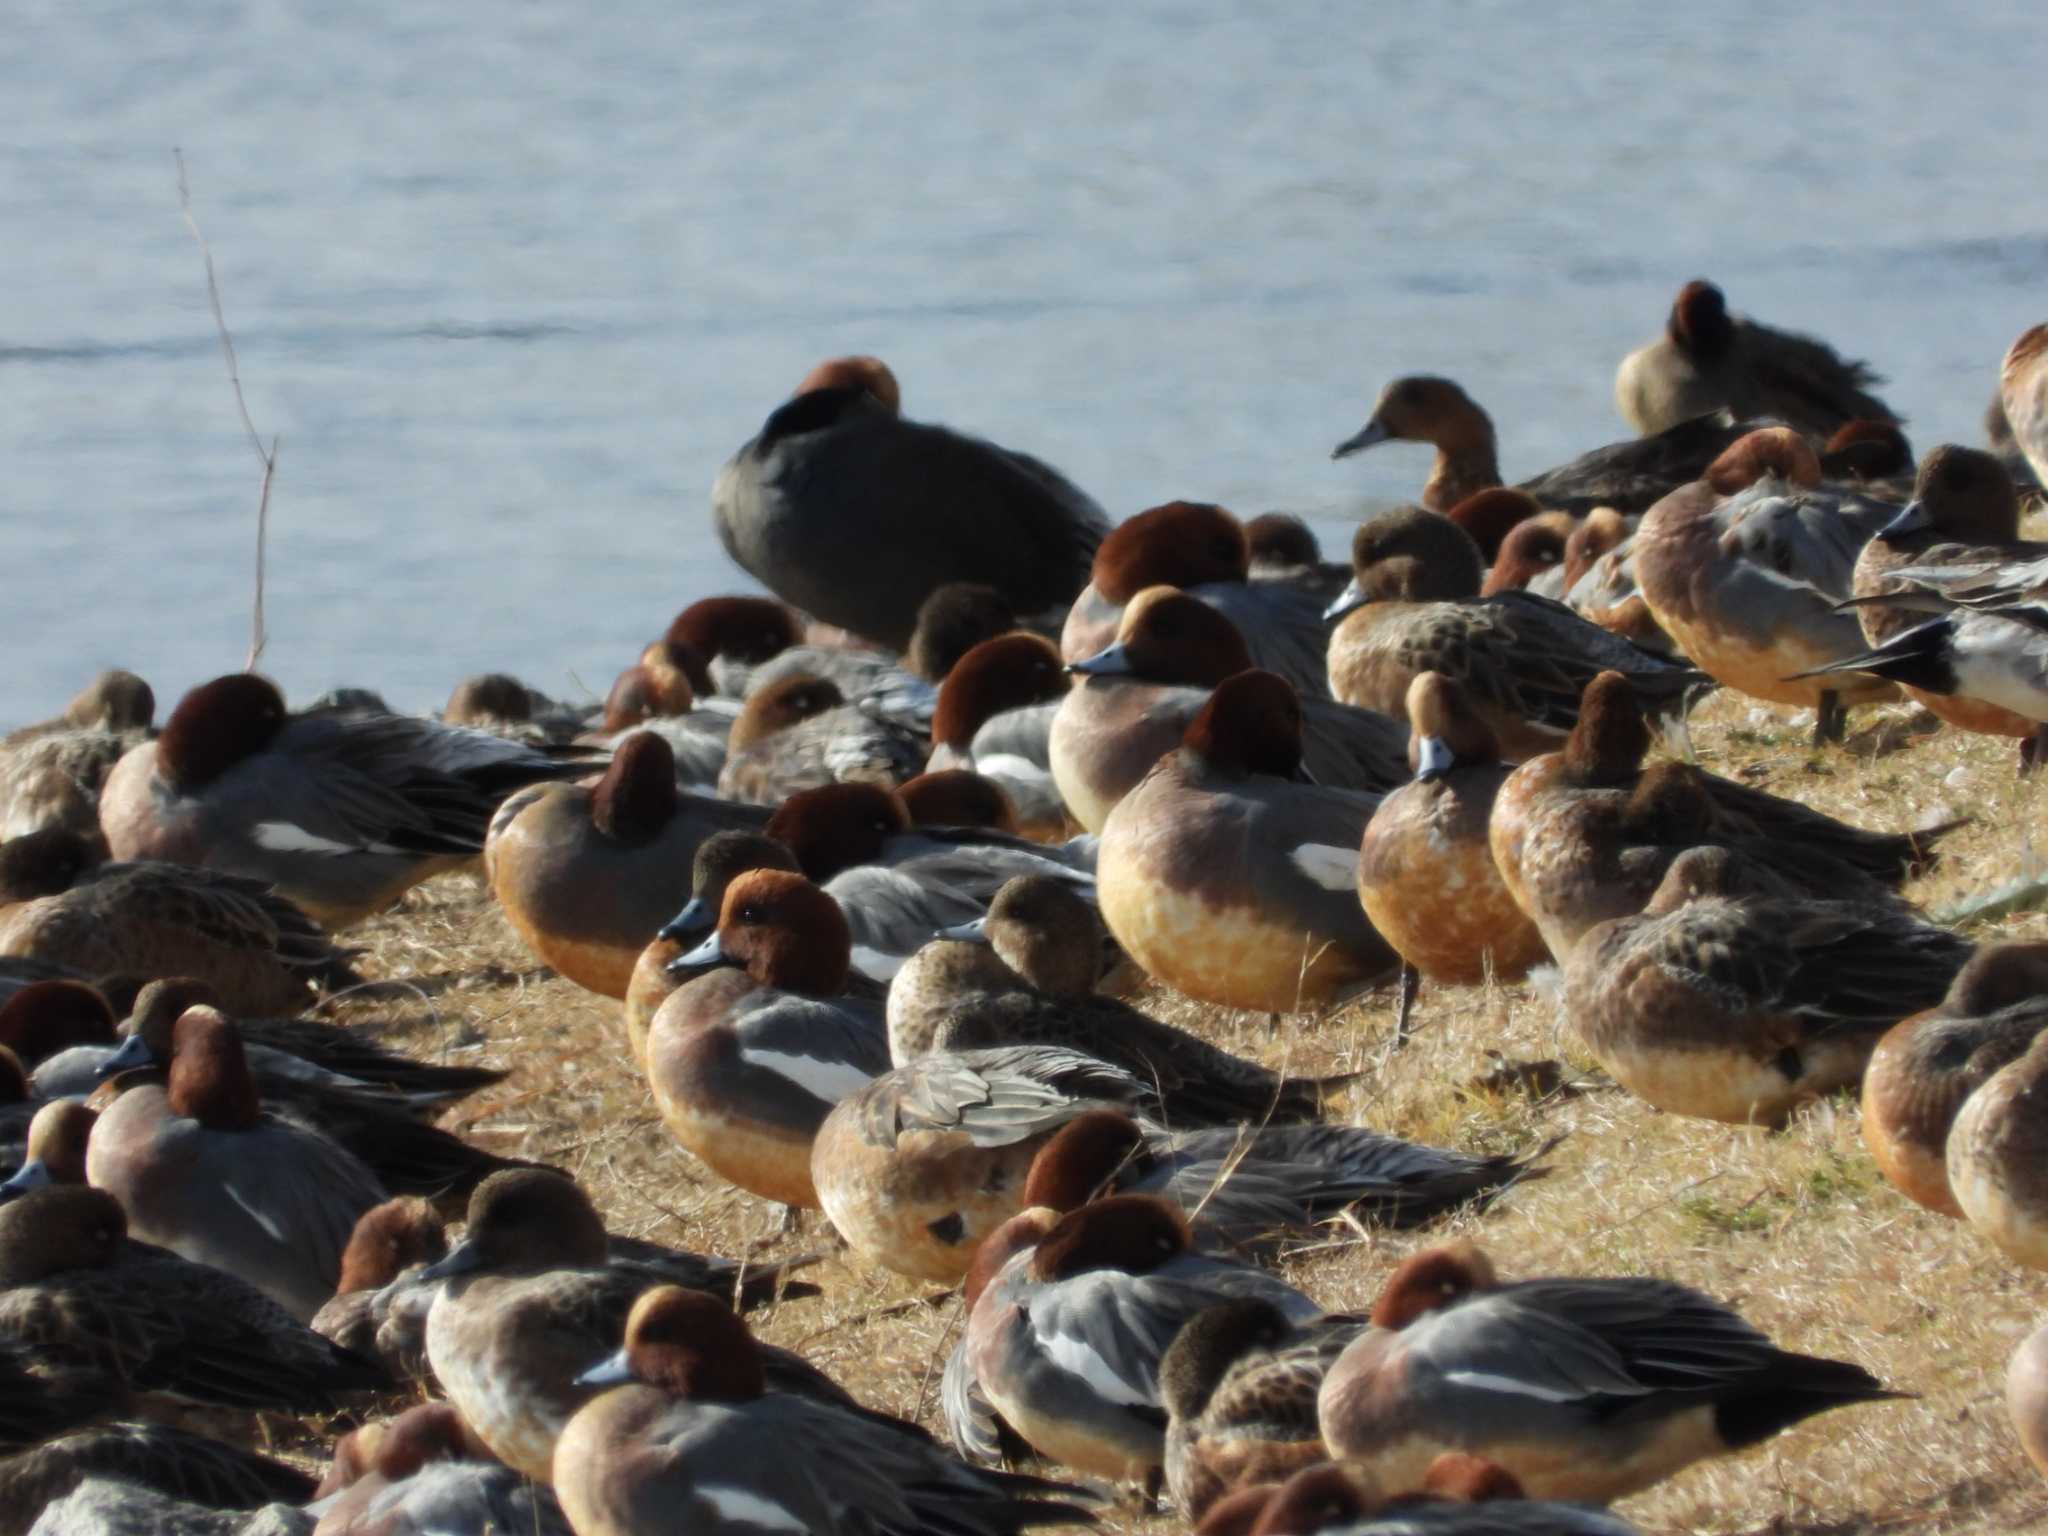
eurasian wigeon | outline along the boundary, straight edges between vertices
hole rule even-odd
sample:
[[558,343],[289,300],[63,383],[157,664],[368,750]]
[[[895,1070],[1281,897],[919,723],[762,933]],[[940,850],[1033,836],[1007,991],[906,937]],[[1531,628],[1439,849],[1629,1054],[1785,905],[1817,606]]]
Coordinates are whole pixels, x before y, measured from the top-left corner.
[[932,751],[928,765],[931,769],[969,768],[994,780],[1009,796],[1023,825],[1031,834],[1047,839],[1063,836],[1068,815],[1052,772],[1050,737],[1054,719],[1070,685],[1055,647],[1042,637],[1022,631],[983,641],[963,656],[940,684],[931,726]]
[[1898,421],[1898,416],[1869,390],[1885,381],[1863,361],[1843,358],[1823,342],[1729,313],[1723,292],[1711,282],[1693,279],[1677,293],[1662,335],[1627,355],[1616,370],[1616,408],[1634,431],[1646,436],[1716,411],[1729,410],[1740,416],[1776,418],[1822,441],[1850,420]]
[[452,691],[439,716],[445,723],[485,731],[534,744],[565,746],[587,729],[600,714],[595,707],[575,707],[553,699],[506,673],[485,673],[466,677]]
[[2048,1270],[2048,1110],[2048,1042],[2037,1035],[2025,1051],[1996,1071],[1968,1097],[1956,1115],[1946,1147],[1947,1178],[1953,1197],[1970,1225],[2014,1261],[2031,1268]]
[[1196,1529],[1196,1536],[1373,1536],[1641,1536],[1636,1525],[1593,1504],[1530,1499],[1518,1479],[1485,1458],[1445,1452],[1424,1473],[1421,1491],[1389,1499],[1356,1465],[1331,1462],[1305,1468],[1281,1483],[1244,1488],[1219,1500]]
[[208,981],[232,1010],[256,1014],[295,1013],[310,1003],[312,988],[341,989],[361,982],[349,959],[304,912],[260,881],[218,870],[160,861],[104,862],[95,841],[64,828],[50,828],[0,844],[0,952],[42,958],[88,974],[193,975]]
[[[21,1536],[34,1527],[38,1514],[91,1479],[152,1491],[212,1511],[251,1511],[272,1503],[298,1507],[314,1494],[315,1479],[299,1469],[260,1453],[165,1424],[120,1423],[64,1434],[0,1461],[0,1533]],[[84,1531],[89,1526],[64,1526],[55,1517],[41,1527]],[[157,1532],[155,1524],[140,1524],[122,1529]]]
[[355,1393],[387,1384],[381,1369],[308,1330],[254,1286],[225,1271],[130,1239],[122,1205],[110,1191],[78,1185],[50,1185],[0,1207],[0,1351],[23,1356],[54,1375],[71,1368],[105,1374],[123,1392],[160,1393],[181,1401],[227,1407],[332,1411]]
[[2000,400],[2015,442],[2040,481],[2048,484],[2048,323],[2030,326],[2011,345],[2001,366]]
[[28,1134],[44,1102],[34,1094],[27,1070],[11,1048],[0,1043],[0,1166],[15,1172],[25,1159]]
[[1095,656],[1121,636],[1126,607],[1143,592],[1158,585],[1177,588],[1221,613],[1238,633],[1253,662],[1286,677],[1306,697],[1319,697],[1324,691],[1322,659],[1327,640],[1320,607],[1312,591],[1277,581],[1251,582],[1244,526],[1225,509],[1204,503],[1173,502],[1133,515],[1110,533],[1096,554],[1090,585],[1075,602],[1060,635],[1060,654],[1070,664]]
[[1867,1147],[1889,1181],[1918,1204],[1954,1218],[1963,1216],[1949,1185],[1945,1148],[1957,1114],[1969,1097],[1997,1071],[2019,1057],[2048,1025],[2048,945],[2037,943],[1985,944],[1961,967],[1941,1003],[1901,1021],[1880,1039],[1864,1076],[1861,1097],[1862,1134]]
[[2048,1477],[2048,1325],[2034,1331],[2015,1350],[2008,1364],[2005,1387],[2007,1408],[2017,1436],[2028,1459],[2043,1477]]
[[1379,796],[1302,782],[1302,710],[1292,687],[1274,674],[1251,670],[1222,682],[1188,727],[1180,749],[1168,754],[1108,816],[1098,856],[1097,899],[1112,935],[1148,974],[1197,1000],[1274,1013],[1317,1010],[1393,974],[1399,960],[1368,922],[1357,898],[1358,848]]
[[[1100,833],[1115,805],[1166,755],[1173,751],[1217,684],[1255,665],[1250,651],[1228,617],[1171,586],[1141,591],[1126,607],[1113,645],[1068,666],[1083,679],[1062,701],[1054,717],[1049,744],[1053,776],[1068,810],[1086,829]],[[1385,714],[1332,701],[1320,684],[1312,694],[1298,694],[1304,766],[1316,782],[1335,788],[1370,791],[1389,788],[1406,778],[1401,727]]]
[[420,718],[352,708],[289,713],[276,686],[254,674],[238,672],[199,686],[179,700],[157,740],[132,749],[110,773],[101,800],[101,824],[113,857],[205,865],[265,882],[328,928],[344,926],[388,905],[415,883],[478,854],[491,816],[503,796],[534,781],[574,774],[582,765],[497,736]]
[[1895,422],[1860,419],[1849,421],[1835,431],[1818,450],[1823,479],[1834,481],[1862,481],[1883,485],[1889,492],[1910,493],[1915,482],[1916,466],[1910,442]]
[[1328,669],[1331,694],[1347,703],[1393,715],[1405,715],[1409,687],[1422,671],[1436,671],[1456,682],[1486,718],[1506,759],[1517,762],[1557,746],[1576,720],[1581,694],[1592,677],[1605,670],[1621,673],[1644,704],[1669,712],[1681,708],[1686,689],[1702,680],[1696,672],[1636,647],[1554,601],[1513,589],[1479,597],[1482,572],[1477,549],[1451,522],[1420,509],[1401,509],[1367,520],[1353,536],[1354,582],[1327,612],[1338,623],[1329,643]]
[[[1471,538],[1486,566],[1493,567],[1519,528],[1544,518],[1543,505],[1525,490],[1496,485],[1471,493],[1441,514]],[[1563,519],[1567,530],[1574,520],[1570,513],[1556,513],[1551,516]]]
[[1607,921],[1588,929],[1565,962],[1566,1012],[1596,1058],[1622,1085],[1661,1110],[1736,1123],[1779,1124],[1802,1103],[1859,1081],[1879,1037],[1906,1015],[1939,1003],[1971,951],[1968,940],[1922,919],[1889,894],[1857,900],[1808,897],[1724,848],[1694,847],[1678,855],[1640,915]]
[[1626,518],[1610,508],[1600,508],[1589,514],[1567,541],[1563,601],[1577,612],[1642,649],[1682,661],[1670,637],[1657,624],[1635,578],[1633,538],[1640,517]]
[[[400,1287],[393,1284],[404,1274],[442,1259],[448,1251],[445,1224],[430,1202],[414,1197],[398,1197],[365,1211],[358,1219],[342,1255],[334,1296],[311,1318],[311,1329],[353,1352],[379,1360],[396,1380],[426,1375],[424,1351],[425,1315],[436,1291],[430,1286]],[[415,1315],[382,1337],[395,1308],[410,1308]]]
[[945,768],[923,772],[897,788],[914,826],[979,828],[1009,835],[1022,835],[1016,808],[1000,783],[968,768]]
[[151,1536],[312,1536],[312,1516],[278,1502],[253,1510],[222,1510],[114,1476],[90,1474],[45,1510],[31,1529],[41,1536],[65,1536],[74,1532],[97,1536],[118,1536],[146,1532]]
[[833,783],[897,784],[921,771],[929,751],[917,734],[848,703],[835,684],[807,673],[793,673],[761,687],[749,697],[734,722],[728,740],[728,755],[717,784],[721,798],[772,806],[797,791]]
[[409,1409],[379,1429],[361,1473],[328,1489],[318,1504],[313,1536],[424,1536],[433,1531],[517,1532],[524,1536],[573,1536],[552,1490],[489,1458],[448,1403],[427,1403]]
[[1392,1274],[1371,1313],[1372,1328],[1355,1339],[1324,1377],[1319,1414],[1323,1437],[1334,1458],[1361,1466],[1392,1494],[1420,1487],[1430,1463],[1444,1451],[1474,1452],[1504,1467],[1535,1497],[1606,1502],[1649,1486],[1700,1459],[1741,1450],[1828,1408],[1898,1397],[1859,1365],[1780,1350],[1733,1311],[1687,1287],[1654,1278],[1554,1278],[1500,1284],[1486,1256],[1468,1244],[1423,1251],[1408,1259]]
[[0,1202],[48,1184],[83,1184],[87,1182],[86,1154],[97,1113],[80,1100],[56,1099],[41,1103],[29,1123],[20,1165],[0,1186]]
[[1045,1212],[1025,1211],[1013,1219],[1027,1237],[1042,1235],[1025,1247],[1002,1228],[989,1236],[997,1255],[1012,1254],[978,1295],[967,1323],[968,1362],[992,1407],[1039,1453],[1089,1475],[1157,1485],[1164,1467],[1166,1414],[1159,1379],[1159,1361],[1183,1325],[1196,1314],[1224,1300],[1253,1296],[1271,1302],[1290,1322],[1301,1323],[1321,1313],[1314,1301],[1264,1270],[1194,1253],[1187,1221],[1171,1204],[1148,1196],[1126,1195],[1093,1202],[1047,1224]]
[[1324,560],[1319,540],[1305,520],[1289,513],[1269,512],[1249,518],[1244,524],[1250,580],[1279,582],[1305,589],[1311,597],[1327,604],[1349,579],[1346,566]]
[[725,892],[719,923],[709,938],[674,962],[683,968],[718,967],[682,986],[664,1000],[647,1029],[645,1066],[657,1109],[675,1139],[720,1177],[753,1193],[791,1206],[816,1207],[811,1155],[813,1140],[832,1106],[890,1067],[886,1031],[880,1004],[845,995],[851,964],[851,936],[837,901],[801,876],[777,870],[754,870],[733,881]]
[[97,988],[85,982],[65,979],[31,982],[0,1003],[0,1041],[30,1073],[29,1080],[37,1097],[86,1097],[100,1080],[99,1068],[119,1046],[114,1010]]
[[873,357],[847,357],[822,362],[720,471],[712,493],[713,520],[728,555],[778,596],[816,617],[898,651],[907,648],[919,607],[934,589],[953,581],[994,586],[1021,617],[1065,607],[1087,581],[1090,561],[1108,526],[1101,508],[1045,462],[948,429],[902,418],[900,388],[888,368]]
[[701,840],[718,831],[759,828],[767,821],[764,811],[677,790],[672,751],[659,736],[635,731],[620,744],[603,776],[592,787],[558,783],[536,786],[509,797],[492,821],[483,856],[494,894],[509,921],[536,956],[568,979],[603,996],[623,998],[635,961],[659,929],[688,899],[691,864]]
[[1471,985],[1491,975],[1505,981],[1518,979],[1548,954],[1541,933],[1516,902],[1494,861],[1487,833],[1495,799],[1513,768],[1504,763],[1490,723],[1459,684],[1435,671],[1421,671],[1408,686],[1406,701],[1414,781],[1391,792],[1374,812],[1361,841],[1357,894],[1372,925],[1419,977],[1446,984]]
[[62,827],[88,837],[99,836],[98,800],[107,775],[126,751],[150,738],[155,696],[143,679],[129,672],[112,670],[103,672],[54,719],[15,729],[0,738],[0,837],[12,838],[49,827]]
[[714,693],[733,698],[745,697],[753,670],[803,641],[802,621],[787,605],[767,597],[729,594],[699,599],[678,612],[659,640],[646,647],[640,664],[650,669],[658,694],[673,691],[675,676],[695,695]]
[[1592,924],[1641,912],[1673,858],[1685,848],[1712,842],[1766,863],[1776,874],[1815,896],[1845,896],[1869,884],[1892,888],[1932,861],[1932,850],[1955,823],[1910,834],[1883,834],[1856,828],[1788,799],[1675,762],[1644,766],[1652,738],[1627,681],[1616,674],[1603,674],[1588,684],[1578,722],[1562,749],[1524,762],[1500,787],[1489,824],[1489,840],[1500,876],[1561,963]]
[[1079,1052],[1048,1045],[1021,1045],[927,1054],[879,1075],[841,1100],[823,1120],[812,1148],[810,1170],[818,1204],[864,1262],[903,1274],[952,1283],[965,1275],[982,1240],[1022,1208],[1025,1182],[1037,1151],[1062,1125],[1102,1103],[1158,1108],[1146,1083],[1129,1073]]
[[1702,478],[1669,494],[1646,512],[1632,542],[1632,566],[1643,597],[1657,623],[1692,662],[1722,684],[1768,702],[1816,709],[1815,743],[1841,739],[1846,706],[1896,697],[1896,689],[1881,678],[1859,674],[1800,676],[1854,656],[1865,648],[1853,614],[1839,610],[1852,593],[1854,565],[1864,544],[1899,514],[1896,505],[1850,489],[1824,486],[1815,452],[1795,431],[1777,426],[1749,434],[1716,459]]
[[304,1322],[333,1294],[343,1249],[359,1215],[390,1196],[365,1162],[324,1135],[265,1113],[238,1034],[230,1022],[212,1008],[189,1009],[177,1020],[167,1082],[130,1087],[103,1111],[92,1135],[86,1164],[90,1182],[120,1199],[135,1235],[198,1262],[216,1265],[251,1282]]
[[[619,1337],[635,1297],[652,1287],[693,1275],[691,1289],[720,1310],[773,1297],[784,1281],[782,1266],[749,1267],[739,1294],[740,1265],[662,1250],[667,1263],[621,1262],[589,1196],[565,1176],[523,1169],[486,1180],[473,1195],[462,1240],[444,1258],[412,1274],[414,1282],[439,1286],[426,1318],[425,1349],[433,1374],[475,1435],[503,1462],[537,1481],[547,1481],[556,1438],[577,1408],[594,1394],[576,1379],[589,1361]],[[837,1391],[796,1357],[776,1351],[777,1374],[814,1390]]]
[[[1458,384],[1446,378],[1417,375],[1394,379],[1383,389],[1365,426],[1332,451],[1336,459],[1389,441],[1425,441],[1436,448],[1436,458],[1420,497],[1423,507],[1447,514],[1468,498],[1503,484],[1498,466],[1495,429],[1489,416]],[[1678,424],[1651,438],[1605,445],[1518,485],[1540,508],[1581,513],[1606,504],[1625,512],[1640,511],[1677,486],[1693,480],[1744,428],[1724,417],[1710,416]]]
[[1499,549],[1486,564],[1485,575],[1476,592],[1482,598],[1506,591],[1523,591],[1555,601],[1563,598],[1568,541],[1579,520],[1564,512],[1540,513],[1516,525],[1502,541]]
[[1037,1525],[1089,1522],[1085,1504],[1058,1501],[1081,1491],[1039,1478],[968,1468],[908,1421],[777,1389],[745,1324],[687,1291],[652,1290],[634,1305],[618,1352],[591,1360],[579,1379],[587,1388],[608,1388],[577,1413],[560,1437],[553,1472],[555,1488],[579,1536],[658,1536],[684,1523],[694,1531],[722,1533],[773,1528],[822,1536],[859,1536],[868,1532],[947,1531],[962,1536],[1005,1536]]

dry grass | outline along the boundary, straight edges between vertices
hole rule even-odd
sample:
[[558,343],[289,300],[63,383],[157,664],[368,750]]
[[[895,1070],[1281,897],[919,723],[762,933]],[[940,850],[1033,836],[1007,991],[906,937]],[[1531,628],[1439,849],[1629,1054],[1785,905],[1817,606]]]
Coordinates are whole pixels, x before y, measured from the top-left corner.
[[[1141,1004],[1245,1053],[1311,1071],[1374,1068],[1344,1109],[1361,1123],[1458,1147],[1514,1150],[1567,1131],[1548,1178],[1521,1187],[1489,1213],[1430,1231],[1320,1247],[1289,1260],[1290,1278],[1333,1308],[1364,1305],[1402,1254],[1451,1230],[1482,1239],[1508,1276],[1566,1272],[1668,1275],[1733,1303],[1785,1346],[1857,1360],[1919,1400],[1834,1412],[1745,1456],[1697,1468],[1621,1508],[1650,1531],[2012,1531],[2048,1525],[2048,1490],[2020,1455],[2002,1408],[2002,1374],[2010,1349],[2048,1313],[2048,1277],[2020,1272],[1960,1226],[1920,1210],[1887,1187],[1862,1147],[1853,1099],[1819,1104],[1776,1135],[1661,1115],[1595,1079],[1543,1098],[1473,1086],[1496,1061],[1554,1058],[1581,1075],[1585,1053],[1543,994],[1522,986],[1423,991],[1416,1042],[1392,1054],[1390,995],[1269,1037],[1266,1022],[1151,992]],[[763,1336],[800,1349],[871,1404],[932,1423],[938,1371],[959,1307],[927,1286],[857,1268],[816,1218],[788,1237],[766,1206],[719,1183],[668,1139],[629,1060],[615,1006],[537,969],[475,881],[457,875],[435,883],[353,937],[367,945],[366,973],[419,982],[425,1001],[393,1035],[414,1049],[511,1066],[509,1082],[455,1113],[450,1122],[494,1149],[558,1162],[585,1181],[616,1230],[715,1252],[773,1257],[810,1248],[833,1251],[810,1277],[827,1293],[759,1317]],[[1974,818],[1915,896],[1937,906],[2032,870],[2042,788],[2013,781],[2011,743],[1925,730],[1932,722],[1907,707],[1859,711],[1848,747],[1809,753],[1805,721],[1719,697],[1697,712],[1691,736],[1701,763],[1870,826],[1911,826],[1964,813]],[[1978,925],[1978,939],[2048,933],[2048,918],[2031,915]],[[1167,1531],[1179,1524],[1117,1508],[1103,1522],[1109,1530]]]

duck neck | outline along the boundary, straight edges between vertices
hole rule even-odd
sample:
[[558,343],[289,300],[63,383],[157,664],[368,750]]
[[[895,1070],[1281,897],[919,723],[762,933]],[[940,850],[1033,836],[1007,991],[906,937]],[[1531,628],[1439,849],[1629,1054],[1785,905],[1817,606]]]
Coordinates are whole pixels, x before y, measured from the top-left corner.
[[1446,512],[1468,497],[1503,484],[1497,461],[1495,446],[1491,431],[1440,443],[1430,477],[1424,485],[1422,504],[1433,511]]

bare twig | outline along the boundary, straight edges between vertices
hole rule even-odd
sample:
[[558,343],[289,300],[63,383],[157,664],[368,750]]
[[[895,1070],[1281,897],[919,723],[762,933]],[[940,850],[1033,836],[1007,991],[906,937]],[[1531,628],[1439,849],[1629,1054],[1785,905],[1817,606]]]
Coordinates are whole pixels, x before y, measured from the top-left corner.
[[181,214],[203,256],[210,306],[218,330],[239,415],[262,470],[257,522],[251,646],[244,669],[253,671],[267,643],[264,604],[268,510],[280,437],[274,433],[267,451],[248,410],[240,378],[237,353],[225,317],[214,263],[209,245],[192,210],[186,171],[181,148],[173,147]]

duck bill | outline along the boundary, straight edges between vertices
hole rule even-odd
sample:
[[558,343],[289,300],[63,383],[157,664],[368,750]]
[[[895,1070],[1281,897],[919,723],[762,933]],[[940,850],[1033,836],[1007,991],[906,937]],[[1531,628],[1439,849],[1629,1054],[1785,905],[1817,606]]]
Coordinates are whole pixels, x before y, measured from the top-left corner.
[[667,969],[671,975],[686,971],[718,966],[727,962],[728,957],[722,946],[720,935],[715,928],[700,944],[668,963]]
[[103,1081],[119,1073],[155,1065],[156,1057],[145,1039],[138,1034],[130,1034],[95,1070],[95,1080]]
[[1064,670],[1068,673],[1086,676],[1133,676],[1134,670],[1125,647],[1120,643],[1113,643],[1094,655],[1067,665]]
[[483,1267],[483,1256],[475,1244],[466,1241],[460,1243],[441,1259],[416,1272],[415,1279],[423,1281],[435,1281],[477,1271]]
[[1390,432],[1376,417],[1369,420],[1359,431],[1341,442],[1332,450],[1331,459],[1337,460],[1365,450],[1389,440]]
[[1876,538],[1888,544],[1909,534],[1929,529],[1932,525],[1923,503],[1917,499],[1908,503],[1893,519],[1877,531]]
[[693,898],[671,921],[659,930],[658,938],[670,942],[701,941],[704,935],[715,928],[715,915],[703,898]]
[[33,1159],[23,1163],[12,1176],[0,1184],[0,1204],[53,1182],[46,1164],[40,1159]]
[[574,1384],[581,1386],[606,1386],[623,1384],[633,1380],[626,1352],[622,1349],[587,1369],[574,1378]]
[[1418,744],[1416,776],[1417,782],[1429,782],[1447,775],[1455,764],[1453,751],[1444,740],[1435,736],[1423,736]]
[[1370,599],[1361,588],[1355,578],[1324,610],[1322,615],[1324,622],[1335,622],[1369,603]]
[[934,931],[934,939],[986,944],[992,942],[988,933],[987,918],[984,916],[968,922],[940,928]]

